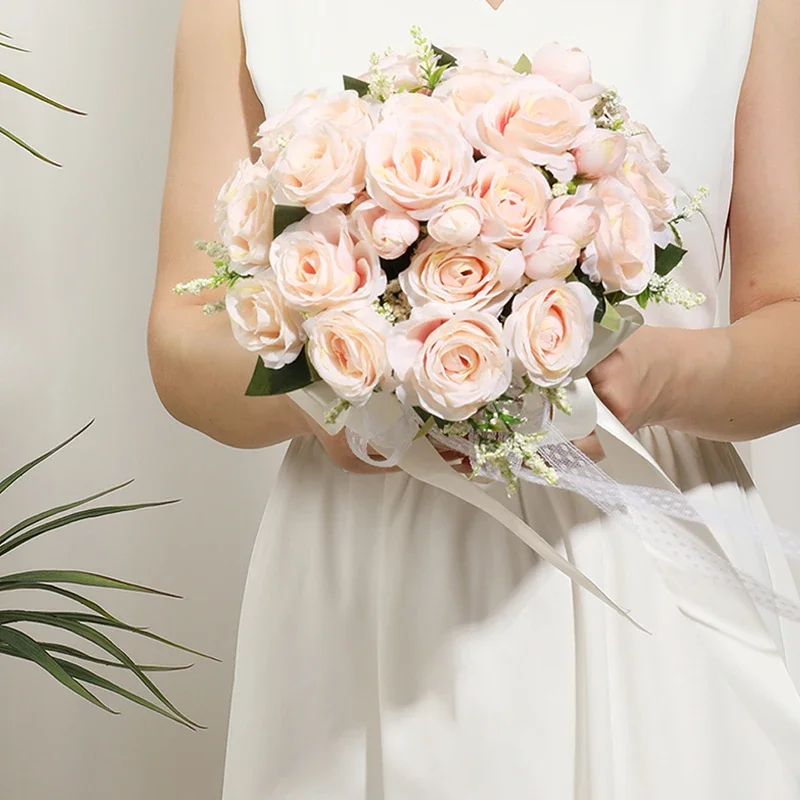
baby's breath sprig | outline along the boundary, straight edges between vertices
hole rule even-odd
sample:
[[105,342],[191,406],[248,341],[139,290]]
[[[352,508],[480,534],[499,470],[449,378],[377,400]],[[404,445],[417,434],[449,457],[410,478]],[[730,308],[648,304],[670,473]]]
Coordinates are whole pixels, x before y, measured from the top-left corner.
[[[384,102],[398,91],[392,76],[378,68],[382,57],[376,51],[370,57],[369,85],[368,92],[373,99],[379,102]],[[386,55],[391,54],[388,50]]]
[[702,211],[703,204],[710,194],[709,188],[705,186],[701,186],[694,194],[689,197],[689,201],[672,220],[670,224],[676,224],[679,222],[687,220],[691,218]]
[[656,303],[663,303],[669,305],[681,306],[688,310],[701,305],[706,301],[705,295],[687,288],[669,276],[661,276],[656,274],[651,279],[648,286],[649,300]]
[[573,408],[567,399],[565,387],[539,387],[539,391],[550,405],[567,415],[573,414]]
[[624,129],[626,115],[624,106],[616,89],[610,88],[602,92],[599,96],[596,103],[591,112],[596,122],[597,127],[610,129],[618,131]]
[[388,285],[384,293],[383,297],[374,302],[373,307],[376,312],[393,324],[407,320],[410,316],[411,312],[411,306],[402,288],[398,279],[394,279]]
[[210,316],[225,311],[226,305],[224,300],[221,300],[214,303],[208,303],[204,304],[202,310],[205,315]]
[[413,39],[417,58],[419,62],[419,75],[425,83],[427,89],[432,90],[438,85],[447,67],[439,64],[440,57],[434,49],[430,41],[424,35],[421,28],[415,25],[410,30]]
[[[203,240],[196,240],[195,247],[199,250],[206,253],[213,261],[215,268],[212,275],[202,278],[197,278],[187,282],[176,285],[173,289],[174,293],[180,295],[184,294],[199,295],[206,291],[214,290],[223,287],[230,290],[241,278],[246,277],[231,269],[231,261],[229,253],[225,245],[219,242],[210,242]],[[204,312],[208,314],[215,313],[218,308],[210,309],[217,304],[207,304],[209,311],[204,306]]]

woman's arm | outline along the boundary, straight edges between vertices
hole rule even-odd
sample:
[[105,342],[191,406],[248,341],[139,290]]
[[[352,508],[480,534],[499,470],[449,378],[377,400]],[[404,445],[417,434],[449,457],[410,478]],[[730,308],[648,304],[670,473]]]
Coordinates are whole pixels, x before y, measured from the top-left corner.
[[229,176],[238,160],[247,156],[263,113],[246,69],[237,0],[185,0],[176,52],[172,139],[162,217],[159,265],[149,329],[149,351],[152,375],[162,403],[176,419],[228,445],[245,448],[265,447],[310,432],[308,420],[290,399],[282,397],[247,398],[244,393],[255,365],[255,356],[242,349],[233,339],[227,315],[204,316],[199,306],[215,297],[176,296],[170,291],[174,285],[209,273],[212,265],[204,254],[194,251],[193,242],[196,238],[216,239],[218,235],[213,219],[214,201],[220,187]]
[[700,331],[673,329],[645,328],[590,375],[598,395],[631,430],[646,424],[661,424],[711,439],[730,441],[752,439],[800,423],[800,132],[800,7],[795,0],[761,0],[751,58],[743,88],[737,120],[734,188],[730,218],[732,268],[731,327]]

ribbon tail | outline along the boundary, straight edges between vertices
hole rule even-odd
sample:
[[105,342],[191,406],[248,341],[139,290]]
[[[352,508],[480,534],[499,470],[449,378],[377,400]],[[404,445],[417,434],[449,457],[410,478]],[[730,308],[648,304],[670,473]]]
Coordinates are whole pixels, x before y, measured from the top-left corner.
[[[652,553],[657,566],[682,613],[692,621],[711,657],[726,675],[733,689],[791,768],[800,776],[800,698],[785,661],[751,598],[743,592],[725,591],[712,582],[694,580],[658,554]],[[637,484],[679,492],[651,455],[622,425],[603,404],[598,401],[598,435],[608,457],[606,464],[609,474],[624,483],[633,474]],[[684,527],[714,552],[727,560],[723,546],[708,526],[674,519],[668,523]],[[615,465],[624,465],[629,475],[615,475]]]

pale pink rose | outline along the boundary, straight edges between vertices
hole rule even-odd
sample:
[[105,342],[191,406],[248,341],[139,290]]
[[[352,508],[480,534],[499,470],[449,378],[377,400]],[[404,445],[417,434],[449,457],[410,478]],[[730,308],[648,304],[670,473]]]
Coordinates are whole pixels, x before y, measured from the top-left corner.
[[331,208],[352,202],[365,185],[364,144],[357,137],[328,123],[322,123],[309,127],[300,126],[292,139],[281,153],[271,172],[271,179],[288,203],[302,205],[313,214],[319,214]]
[[236,173],[222,188],[218,196],[215,218],[220,227],[220,236],[230,253],[232,261],[241,266],[240,272],[249,273],[269,264],[269,250],[272,237],[272,222],[273,210],[268,171],[261,161],[253,163],[246,159],[239,163]]
[[481,201],[486,216],[502,224],[504,230],[497,244],[508,247],[517,247],[529,236],[537,222],[544,216],[552,194],[548,181],[539,170],[519,160],[491,156],[478,162],[475,182],[473,188],[473,195]]
[[272,244],[270,258],[280,289],[289,306],[308,314],[316,314],[334,308],[354,308],[370,305],[384,290],[387,282],[374,247],[367,241],[356,241],[349,230],[347,217],[340,210],[331,210],[321,215],[309,215],[299,222],[288,227]]
[[304,327],[308,337],[307,353],[310,360],[320,377],[339,397],[355,406],[361,406],[367,403],[376,389],[381,386],[391,373],[387,354],[386,343],[391,327],[387,321],[370,308],[364,308],[354,311],[334,309],[307,320]]
[[401,257],[420,236],[420,223],[403,212],[390,212],[380,206],[372,199],[365,197],[356,201],[350,211],[350,219],[358,238],[369,241],[373,246],[380,257],[391,261]]
[[401,286],[413,307],[429,304],[445,304],[455,311],[466,310],[478,310],[497,315],[520,286],[525,262],[519,250],[508,251],[496,245],[477,240],[466,246],[456,247],[440,244],[428,238],[416,251],[409,266],[399,277]]
[[505,338],[517,371],[527,375],[534,384],[545,387],[557,386],[566,382],[572,371],[582,363],[588,352],[593,332],[593,321],[597,300],[587,286],[576,281],[568,283],[556,280],[541,280],[531,284],[515,298],[512,313],[505,322]]
[[631,188],[617,179],[607,178],[597,183],[592,193],[602,203],[601,222],[597,235],[591,244],[587,247],[581,268],[593,281],[601,281],[608,291],[621,291],[631,296],[637,295],[646,288],[655,270],[655,257],[654,232],[649,213]]
[[532,74],[541,76],[564,89],[571,92],[592,82],[591,62],[587,55],[577,48],[569,49],[557,43],[552,43],[542,47],[532,58]]
[[473,150],[462,136],[457,125],[435,115],[414,115],[407,117],[391,117],[381,122],[366,141],[366,176],[368,193],[386,210],[406,212],[418,220],[429,220],[443,203],[459,195],[463,187],[471,182],[474,174]]
[[578,139],[572,152],[575,158],[578,174],[594,180],[610,176],[617,173],[626,157],[628,147],[626,137],[621,133],[604,128],[586,129]]
[[[420,66],[419,59],[413,54],[388,53],[380,59],[374,69],[377,73],[388,76],[393,81],[395,88],[399,91],[408,91],[419,88],[424,84],[419,71]],[[373,74],[372,70],[358,77],[362,80],[369,82]]]
[[302,327],[303,321],[301,314],[287,306],[281,294],[274,276],[270,270],[264,270],[256,276],[240,280],[227,292],[225,303],[234,336],[239,344],[247,350],[259,354],[267,368],[279,369],[295,361],[303,349],[305,337]]
[[572,238],[566,235],[549,231],[541,225],[527,238],[522,247],[525,264],[525,273],[531,280],[566,278],[576,267],[580,253],[580,248]]
[[579,135],[590,125],[591,118],[589,109],[571,94],[540,76],[528,76],[501,89],[484,105],[473,108],[464,119],[465,134],[474,147],[486,156],[495,155],[517,158],[532,164],[546,167],[560,181],[572,180],[576,173],[575,159],[569,151],[574,145]]
[[488,403],[496,399],[508,389],[512,374],[512,367],[503,342],[503,331],[498,321],[488,314],[474,311],[463,311],[455,315],[446,306],[427,306],[413,310],[410,319],[394,326],[388,342],[389,360],[401,384],[396,391],[401,402],[420,406],[441,419],[459,421],[467,419]]
[[401,92],[390,97],[381,107],[380,115],[382,120],[395,116],[407,117],[411,115],[434,116],[440,116],[451,124],[458,123],[459,117],[452,109],[434,97],[419,93]]
[[600,225],[600,213],[602,206],[600,202],[592,196],[591,187],[587,185],[581,185],[575,195],[565,195],[553,200],[548,207],[547,214],[546,228],[548,232],[564,235],[572,239],[581,251],[587,247],[596,235]]
[[465,64],[459,60],[459,66],[448,70],[443,79],[433,91],[433,97],[443,102],[444,106],[455,112],[459,117],[463,117],[474,108],[489,101],[499,89],[520,79],[520,75],[510,67],[495,61],[483,60],[476,60]]
[[262,151],[262,159],[270,170],[277,160],[282,150],[295,134],[295,123],[299,116],[318,102],[324,95],[322,89],[299,94],[293,98],[289,106],[280,113],[269,115],[264,123],[260,126],[256,146]]
[[321,100],[302,113],[300,119],[304,125],[312,125],[322,122],[326,122],[363,140],[369,135],[375,126],[375,119],[377,112],[376,104],[370,103],[359,97],[357,92],[348,90]]
[[666,173],[670,167],[670,162],[668,161],[665,149],[659,144],[648,127],[637,122],[632,124],[633,132],[629,137],[629,145],[639,151],[643,157],[654,164],[662,173]]
[[650,214],[655,230],[659,231],[664,229],[665,225],[677,215],[676,202],[676,188],[662,173],[655,164],[645,159],[637,149],[632,147],[623,165],[622,176],[635,192]]
[[428,222],[427,229],[430,237],[440,243],[455,246],[466,245],[473,241],[480,236],[484,225],[484,215],[482,207],[474,198],[466,197],[459,197],[445,203],[440,211]]

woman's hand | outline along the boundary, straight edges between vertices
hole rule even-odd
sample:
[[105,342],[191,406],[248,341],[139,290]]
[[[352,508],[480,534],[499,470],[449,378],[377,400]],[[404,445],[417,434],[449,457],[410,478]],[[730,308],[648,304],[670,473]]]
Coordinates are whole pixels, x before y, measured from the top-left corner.
[[644,426],[657,424],[665,418],[663,410],[668,404],[668,360],[661,357],[667,351],[670,344],[670,329],[644,326],[623,343],[620,347],[589,372],[588,377],[599,399],[622,423],[632,434]]

